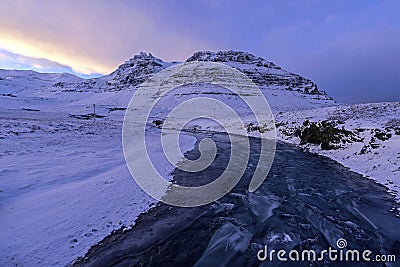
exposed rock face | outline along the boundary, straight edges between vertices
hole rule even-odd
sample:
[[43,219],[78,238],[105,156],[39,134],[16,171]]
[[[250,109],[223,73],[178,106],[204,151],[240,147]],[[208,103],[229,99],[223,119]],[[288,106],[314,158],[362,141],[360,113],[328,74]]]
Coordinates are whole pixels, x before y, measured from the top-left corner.
[[194,53],[191,57],[187,59],[187,62],[196,61],[201,61],[224,62],[228,62],[232,63],[234,62],[246,64],[252,64],[261,67],[280,69],[282,69],[273,63],[266,60],[260,57],[257,57],[251,54],[246,52],[229,50],[230,51],[224,51],[212,52],[208,51],[198,52]]
[[[228,50],[230,51],[209,52],[211,51],[201,52],[197,52],[187,60],[188,62],[195,61],[201,61],[222,62],[238,69],[244,73],[258,85],[263,88],[276,89],[281,89],[293,91],[298,91],[307,94],[311,94],[327,96],[325,92],[319,91],[316,84],[309,79],[303,77],[297,74],[291,73],[274,64],[274,63],[253,55],[246,52],[236,51]],[[327,99],[331,99],[329,96]]]

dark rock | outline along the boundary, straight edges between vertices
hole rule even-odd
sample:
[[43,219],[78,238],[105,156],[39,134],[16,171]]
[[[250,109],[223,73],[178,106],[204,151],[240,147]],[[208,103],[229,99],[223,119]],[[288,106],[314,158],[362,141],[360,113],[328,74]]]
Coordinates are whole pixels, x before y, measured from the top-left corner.
[[161,120],[153,120],[153,123],[155,126],[160,128],[163,123],[163,121]]
[[248,123],[250,124],[246,125],[246,129],[248,133],[255,131],[257,131],[261,133],[264,133],[265,131],[266,130],[262,127],[258,125],[254,125],[253,123]]
[[358,137],[352,132],[345,129],[344,128],[340,129],[336,127],[338,123],[335,121],[329,121],[327,120],[319,122],[310,122],[307,120],[303,122],[303,126],[301,129],[297,129],[295,133],[301,140],[301,144],[305,144],[307,143],[311,144],[320,145],[322,150],[328,150],[337,149],[341,147],[340,145],[342,144],[360,141]]
[[392,136],[392,134],[388,132],[385,132],[379,129],[375,129],[375,133],[374,136],[378,139],[382,141],[384,141],[389,140]]

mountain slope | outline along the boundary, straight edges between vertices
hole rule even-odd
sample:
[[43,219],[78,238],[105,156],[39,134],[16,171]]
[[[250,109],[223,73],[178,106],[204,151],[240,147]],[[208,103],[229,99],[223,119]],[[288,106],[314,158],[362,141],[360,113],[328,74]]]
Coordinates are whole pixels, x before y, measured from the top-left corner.
[[273,112],[275,113],[293,110],[298,110],[323,107],[335,105],[337,103],[323,91],[318,90],[317,85],[309,79],[303,77],[285,70],[271,62],[264,59],[245,52],[228,50],[230,51],[224,51],[212,52],[208,51],[196,53],[187,60],[188,62],[197,61],[207,61],[223,63],[239,70],[248,76],[261,90],[268,101]]
[[277,89],[302,92],[303,93],[324,96],[329,100],[333,100],[324,92],[319,90],[314,82],[297,74],[291,73],[274,64],[274,63],[248,53],[239,51],[240,52],[229,50],[231,51],[226,51],[212,52],[208,51],[204,52],[197,52],[187,60],[187,62],[196,61],[202,61],[219,62],[230,66],[236,68],[244,73],[260,87],[264,89]]
[[[22,107],[37,110],[55,110],[54,105],[57,104],[57,110],[71,113],[76,112],[81,113],[86,111],[88,106],[96,104],[99,112],[107,112],[107,108],[121,108],[126,107],[134,93],[136,86],[143,82],[151,75],[179,62],[165,62],[150,54],[140,53],[121,65],[112,73],[102,77],[90,79],[82,79],[69,74],[40,74],[29,71],[0,71],[0,102],[5,108]],[[267,99],[274,113],[331,106],[337,104],[324,92],[319,90],[314,82],[297,74],[284,70],[273,63],[245,52],[227,51],[217,52],[198,52],[189,57],[187,61],[210,61],[223,63],[238,69],[243,72],[258,85]],[[215,87],[205,85],[202,95],[218,91]],[[187,88],[183,94],[190,95],[199,88]],[[221,98],[227,95],[221,91]]]

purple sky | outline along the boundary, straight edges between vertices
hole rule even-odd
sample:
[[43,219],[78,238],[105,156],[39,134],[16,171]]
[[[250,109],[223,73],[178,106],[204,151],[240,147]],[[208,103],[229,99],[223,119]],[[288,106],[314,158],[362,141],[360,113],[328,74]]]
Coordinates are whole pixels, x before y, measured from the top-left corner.
[[98,73],[105,74],[110,72],[123,62],[140,51],[152,52],[156,56],[169,61],[176,60],[183,61],[197,50],[243,50],[265,58],[287,69],[312,79],[338,101],[352,103],[374,101],[400,101],[400,15],[400,1],[254,1],[214,0],[192,1],[177,0],[143,1],[110,1],[106,0],[90,1],[44,1],[0,0],[0,68],[32,69],[44,72],[65,71],[88,77]]

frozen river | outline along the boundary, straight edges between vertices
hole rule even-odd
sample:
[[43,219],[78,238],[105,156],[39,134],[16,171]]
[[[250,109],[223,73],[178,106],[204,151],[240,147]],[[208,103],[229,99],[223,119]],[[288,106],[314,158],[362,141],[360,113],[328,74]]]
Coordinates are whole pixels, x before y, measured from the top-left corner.
[[[384,187],[349,170],[329,159],[304,152],[295,146],[278,142],[275,159],[268,177],[257,191],[250,193],[246,190],[258,161],[259,139],[251,138],[251,157],[244,176],[232,192],[212,204],[195,208],[182,208],[172,207],[161,203],[147,213],[140,216],[132,230],[113,234],[91,249],[85,260],[80,261],[76,265],[93,266],[190,266],[265,266],[311,266],[309,262],[279,262],[276,258],[272,261],[260,261],[256,254],[267,246],[269,250],[314,250],[319,252],[330,247],[337,249],[337,241],[344,238],[347,243],[346,249],[371,250],[371,256],[394,254],[400,260],[400,228],[399,207],[392,196],[388,195]],[[211,137],[216,143],[218,151],[217,157],[210,167],[200,173],[191,173],[175,170],[174,179],[178,184],[193,185],[205,184],[220,174],[229,161],[230,147],[227,135],[215,134]],[[367,266],[371,265],[380,266],[375,262],[334,262],[326,259],[312,263],[312,266],[330,265],[335,266]],[[194,159],[199,156],[199,150],[195,149],[187,153],[188,157]],[[207,136],[197,135],[198,141]],[[386,263],[395,267],[398,263]]]

